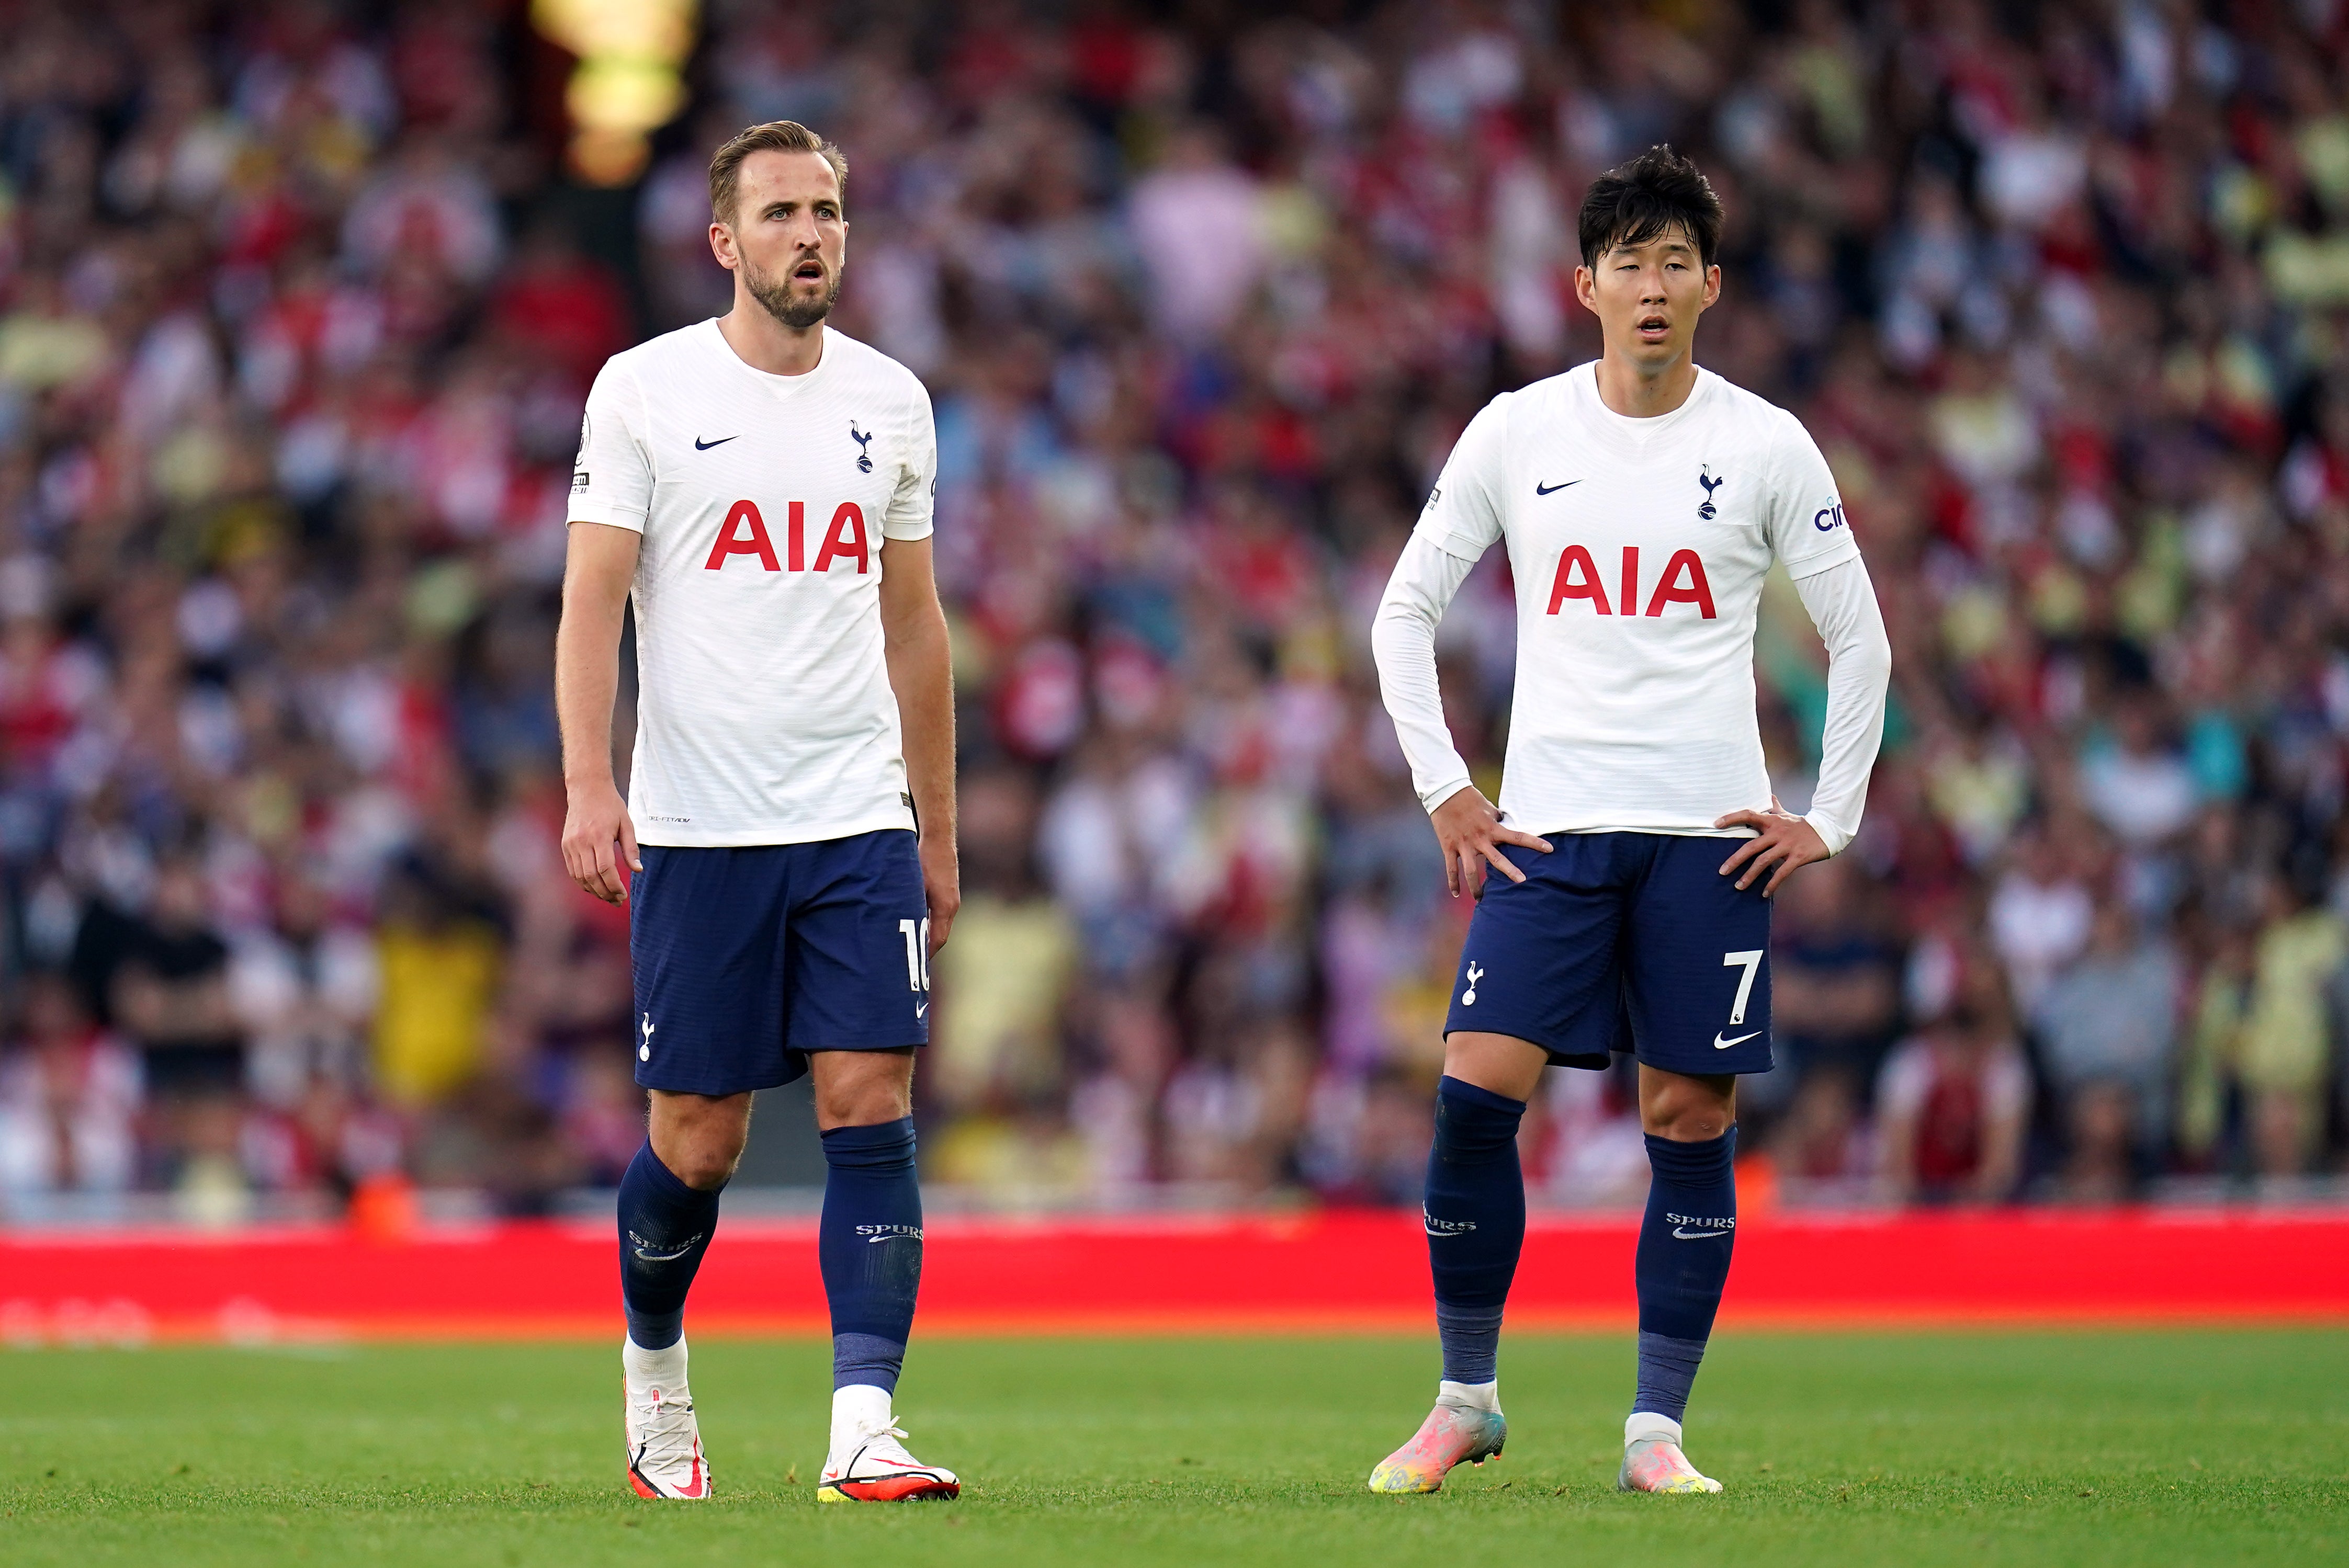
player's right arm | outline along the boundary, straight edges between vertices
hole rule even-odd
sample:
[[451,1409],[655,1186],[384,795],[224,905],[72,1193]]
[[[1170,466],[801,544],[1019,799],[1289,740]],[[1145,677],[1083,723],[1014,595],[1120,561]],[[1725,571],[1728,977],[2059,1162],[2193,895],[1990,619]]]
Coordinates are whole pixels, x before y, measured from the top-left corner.
[[631,819],[613,776],[612,731],[623,618],[638,557],[642,535],[626,528],[577,521],[570,525],[556,650],[555,688],[567,807],[562,848],[566,871],[586,892],[615,904],[627,902],[627,880],[620,866],[641,870]]
[[623,622],[647,521],[654,478],[641,430],[640,396],[625,357],[607,363],[589,394],[570,499],[566,562],[556,645],[556,703],[566,795],[566,820],[561,845],[567,872],[587,892],[614,904],[627,901],[627,872],[641,869],[632,820],[614,778],[612,728]]
[[1493,804],[1476,789],[1444,723],[1434,646],[1435,628],[1476,562],[1502,531],[1490,481],[1499,474],[1506,397],[1487,406],[1462,434],[1395,568],[1373,621],[1371,642],[1384,703],[1412,769],[1415,786],[1444,854],[1447,885],[1453,894],[1477,890],[1488,864],[1517,882],[1526,878],[1502,853],[1500,845],[1513,844],[1549,852],[1546,841],[1506,825]]

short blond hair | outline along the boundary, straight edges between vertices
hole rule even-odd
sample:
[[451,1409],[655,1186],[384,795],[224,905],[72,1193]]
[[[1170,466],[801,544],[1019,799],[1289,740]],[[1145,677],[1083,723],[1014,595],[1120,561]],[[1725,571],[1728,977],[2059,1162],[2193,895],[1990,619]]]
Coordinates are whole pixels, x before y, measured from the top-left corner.
[[737,208],[740,168],[749,156],[759,151],[812,152],[823,157],[833,171],[843,199],[848,173],[847,160],[839,147],[796,121],[781,120],[750,126],[725,142],[714,154],[709,169],[709,195],[714,220],[732,223]]

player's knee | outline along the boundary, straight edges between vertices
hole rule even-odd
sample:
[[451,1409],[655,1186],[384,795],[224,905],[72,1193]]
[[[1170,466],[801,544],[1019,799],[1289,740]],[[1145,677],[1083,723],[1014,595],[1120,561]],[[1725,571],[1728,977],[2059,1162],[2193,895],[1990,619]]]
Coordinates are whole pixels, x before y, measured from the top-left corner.
[[702,1130],[701,1135],[685,1140],[673,1151],[672,1171],[683,1183],[698,1191],[709,1191],[721,1187],[732,1178],[747,1140],[738,1134],[730,1137],[723,1129]]
[[819,1095],[816,1109],[819,1128],[824,1131],[842,1127],[877,1125],[904,1119],[911,1114],[909,1086],[900,1084],[869,1082],[842,1087]]
[[651,1133],[655,1156],[681,1181],[696,1190],[709,1191],[721,1187],[732,1177],[748,1140],[749,1095],[714,1099],[698,1096],[654,1096]]
[[912,1065],[911,1052],[837,1052],[820,1053],[813,1060],[815,1113],[820,1131],[843,1127],[878,1125],[910,1116]]
[[1652,1081],[1643,1086],[1640,1109],[1643,1132],[1676,1141],[1706,1142],[1724,1135],[1735,1121],[1734,1078],[1711,1079],[1675,1074],[1657,1074]]
[[1447,1036],[1444,1070],[1445,1075],[1511,1099],[1528,1101],[1538,1088],[1548,1055],[1542,1047],[1526,1040],[1495,1034],[1458,1031]]
[[1734,1117],[1724,1109],[1708,1106],[1682,1108],[1666,1114],[1643,1117],[1643,1130],[1649,1134],[1678,1142],[1705,1142],[1723,1137],[1733,1123]]

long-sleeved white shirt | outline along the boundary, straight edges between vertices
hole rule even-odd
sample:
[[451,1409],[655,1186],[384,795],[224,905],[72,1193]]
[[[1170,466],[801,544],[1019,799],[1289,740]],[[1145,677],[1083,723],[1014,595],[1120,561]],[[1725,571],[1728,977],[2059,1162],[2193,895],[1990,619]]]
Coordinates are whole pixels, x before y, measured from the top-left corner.
[[1496,397],[1464,431],[1391,580],[1372,631],[1381,691],[1428,810],[1471,782],[1444,721],[1434,659],[1433,631],[1475,562],[1495,541],[1506,541],[1519,599],[1517,676],[1500,807],[1512,824],[1533,833],[1628,831],[1743,836],[1713,824],[1728,812],[1769,805],[1753,679],[1754,633],[1763,579],[1772,564],[1784,562],[1830,654],[1828,705],[1820,778],[1807,818],[1834,853],[1857,833],[1881,730],[1891,657],[1878,607],[1823,458],[1793,417],[1705,372],[1682,408],[1649,420],[1615,416],[1598,397],[1593,366]]

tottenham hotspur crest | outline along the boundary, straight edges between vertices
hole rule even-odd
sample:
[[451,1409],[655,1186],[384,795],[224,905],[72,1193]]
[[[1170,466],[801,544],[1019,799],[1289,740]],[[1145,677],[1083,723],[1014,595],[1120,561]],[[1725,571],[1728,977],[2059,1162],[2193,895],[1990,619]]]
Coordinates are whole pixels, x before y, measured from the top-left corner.
[[1725,478],[1715,478],[1710,475],[1709,466],[1702,465],[1699,481],[1705,492],[1705,499],[1700,505],[1697,514],[1701,521],[1713,521],[1716,515],[1716,509],[1712,498],[1714,490],[1724,482]]
[[860,446],[860,455],[857,460],[857,465],[861,472],[870,473],[874,469],[869,452],[869,443],[872,438],[870,434],[858,431],[853,419],[851,425],[851,436]]

